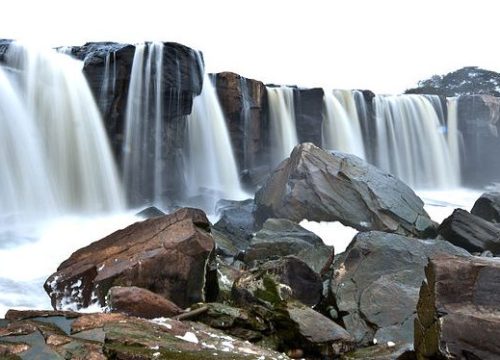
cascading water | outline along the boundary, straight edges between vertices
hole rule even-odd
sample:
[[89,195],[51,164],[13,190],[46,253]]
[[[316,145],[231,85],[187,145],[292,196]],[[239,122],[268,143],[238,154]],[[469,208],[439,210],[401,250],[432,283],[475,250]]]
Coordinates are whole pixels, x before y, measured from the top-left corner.
[[362,158],[365,158],[364,146],[355,103],[352,94],[348,95],[342,92],[342,97],[350,98],[343,103],[349,104],[349,114],[334,93],[325,89],[323,101],[323,113],[322,144],[323,148],[331,150],[338,150],[354,154]]
[[112,51],[106,55],[105,62],[105,68],[103,78],[103,82],[100,90],[99,101],[100,109],[104,109],[108,99],[112,99],[113,95],[115,94],[116,88],[116,77],[117,73],[116,62],[116,52]]
[[202,197],[200,205],[208,212],[213,212],[216,201],[222,198],[240,200],[249,197],[242,190],[240,185],[235,158],[233,152],[231,143],[224,116],[217,97],[215,89],[207,74],[204,74],[202,93],[194,99],[192,112],[187,118],[189,152],[187,164],[187,183],[188,197],[193,198],[198,196]]
[[453,163],[444,134],[440,129],[442,125],[433,105],[426,96],[418,95],[400,95],[398,96],[376,96],[373,100],[376,116],[377,136],[376,165],[390,172],[415,188],[444,188],[457,186],[459,182],[458,170]]
[[[54,50],[40,50],[15,43],[10,43],[0,66],[0,183],[0,318],[8,308],[50,308],[49,300],[43,290],[42,284],[48,275],[56,269],[57,265],[78,248],[98,239],[117,228],[116,221],[109,218],[99,224],[94,216],[110,216],[106,212],[123,211],[125,204],[120,183],[106,134],[92,94],[82,73],[82,63]],[[128,217],[118,225],[122,226],[134,220]]]
[[[31,137],[31,142],[21,144],[26,148],[21,150],[19,146],[11,147],[7,152],[10,159],[16,158],[16,169],[44,169],[45,174],[30,179],[43,185],[54,200],[54,209],[64,213],[73,212],[97,212],[120,209],[124,206],[121,188],[106,134],[98,111],[91,92],[82,73],[82,63],[67,56],[52,50],[45,51],[27,47],[16,43],[11,43],[5,56],[3,65],[13,74],[12,79],[20,101],[13,100],[10,111],[15,113],[18,120],[17,138],[3,141],[1,147],[10,142],[20,142],[22,138]],[[30,211],[44,212],[49,202],[39,199],[39,194],[33,195],[28,202],[22,181],[18,183],[17,191],[10,194],[25,194],[15,201],[18,209],[31,207]],[[12,93],[3,76],[2,86],[12,99]],[[5,123],[14,119],[5,117],[0,120]],[[6,132],[1,136],[12,136],[12,133]],[[22,135],[18,133],[22,131],[29,132]],[[6,195],[2,188],[2,198]]]
[[456,97],[454,98],[447,98],[447,139],[449,152],[452,165],[453,168],[456,172],[455,176],[460,177],[460,140],[458,128],[458,114],[457,110],[458,106],[458,98]]
[[4,71],[0,68],[0,164],[2,164],[2,171],[0,171],[0,223],[0,232],[5,231],[11,226],[16,224],[19,217],[24,221],[31,221],[42,215],[48,215],[55,211],[55,201],[46,166],[41,152],[42,144],[36,126],[36,122],[30,117]]
[[165,128],[163,123],[162,114],[163,109],[162,88],[163,43],[159,42],[136,45],[129,88],[127,103],[123,161],[124,181],[131,205],[138,205],[149,204],[163,205],[163,189],[165,168],[162,163],[162,156],[165,152],[163,145]]
[[284,86],[278,87],[271,87],[267,86],[267,92],[269,107],[269,113],[271,128],[271,144],[273,165],[276,165],[289,156],[295,145],[299,144],[296,127],[294,106],[293,93],[293,88]]

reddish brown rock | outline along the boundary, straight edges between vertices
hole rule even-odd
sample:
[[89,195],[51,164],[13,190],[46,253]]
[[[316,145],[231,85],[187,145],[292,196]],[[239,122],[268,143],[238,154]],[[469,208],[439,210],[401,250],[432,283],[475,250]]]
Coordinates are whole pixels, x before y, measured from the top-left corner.
[[136,286],[144,288],[168,298],[181,307],[187,307],[193,303],[208,300],[217,295],[218,288],[216,274],[210,274],[207,265],[214,252],[215,243],[210,233],[210,224],[203,211],[197,209],[183,208],[170,215],[155,218],[136,223],[116,232],[73,253],[70,258],[63,262],[55,273],[49,277],[44,286],[51,299],[53,307],[57,309],[73,306],[77,308],[86,307],[93,303],[98,303],[103,307],[109,289],[114,286]]
[[442,256],[431,259],[426,269],[426,281],[422,284],[417,309],[418,317],[415,321],[415,341],[414,346],[418,359],[500,359],[500,306],[500,259],[491,258]]
[[137,287],[114,287],[109,290],[108,297],[108,307],[113,311],[124,313],[128,315],[152,319],[153,318],[166,317],[170,317],[178,315],[183,312],[183,310],[167,299],[148,290]]

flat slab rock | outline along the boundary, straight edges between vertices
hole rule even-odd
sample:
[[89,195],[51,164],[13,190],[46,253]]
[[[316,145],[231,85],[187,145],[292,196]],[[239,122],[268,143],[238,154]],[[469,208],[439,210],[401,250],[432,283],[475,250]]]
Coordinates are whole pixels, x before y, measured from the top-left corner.
[[[61,313],[47,313],[42,322],[39,317],[31,318],[32,314],[15,314],[24,320],[0,323],[0,358],[5,359],[64,359],[85,360],[130,359],[142,360],[157,359],[223,359],[227,360],[252,359],[284,360],[289,359],[285,354],[263,348],[232,337],[220,331],[199,323],[178,321],[165,318],[148,320],[117,314],[81,314],[76,318],[61,317]],[[6,333],[5,329],[24,329],[24,332]],[[59,327],[65,321],[67,326]]]
[[421,240],[388,233],[372,231],[374,232],[359,233],[343,254],[334,263],[335,275],[331,282],[332,295],[335,296],[339,314],[346,329],[355,339],[358,345],[372,345],[375,339],[380,345],[391,341],[399,347],[413,342],[413,323],[421,284],[424,279],[424,269],[430,256],[438,254],[450,254],[464,256],[471,256],[466,251],[441,240]]
[[304,219],[315,221],[337,221],[362,231],[378,230],[419,237],[427,237],[435,234],[435,225],[424,210],[422,200],[405,184],[391,175],[382,171],[353,155],[337,152],[327,152],[310,143],[305,143],[296,146],[288,159],[284,160],[274,172],[255,196],[256,210],[255,214],[258,222],[262,223],[268,218],[284,218],[298,222]]
[[418,359],[500,359],[500,353],[500,289],[500,258],[483,258],[475,257],[465,258],[449,256],[436,256],[430,260],[426,270],[426,280],[421,287],[418,305],[418,317],[415,322],[415,349]]
[[207,263],[214,254],[215,243],[210,233],[210,224],[204,213],[199,209],[183,208],[169,215],[154,218],[133,224],[85,247],[77,251],[61,264],[56,272],[49,277],[44,286],[51,299],[52,305],[56,309],[88,307],[91,303],[97,303],[102,306],[106,305],[105,298],[109,289],[114,286],[135,286],[147,289],[172,301],[180,307],[184,308],[194,303],[210,299],[206,297],[215,296],[218,289],[216,275],[208,276],[209,271]]

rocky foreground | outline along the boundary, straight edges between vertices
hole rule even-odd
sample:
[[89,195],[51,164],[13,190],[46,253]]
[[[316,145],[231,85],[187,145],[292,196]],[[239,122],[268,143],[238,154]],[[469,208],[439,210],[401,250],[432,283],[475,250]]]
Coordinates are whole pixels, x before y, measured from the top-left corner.
[[[423,202],[402,182],[351,155],[326,152],[309,143],[297,145],[292,154],[271,175],[254,199],[241,202],[221,201],[221,220],[213,226],[201,210],[184,207],[167,216],[153,209],[141,213],[147,219],[120,230],[73,253],[46,281],[45,288],[52,301],[53,311],[9,311],[0,323],[0,357],[10,359],[293,359],[496,359],[500,357],[498,338],[500,334],[500,261],[494,257],[499,251],[500,195],[493,193],[482,195],[471,213],[458,209],[440,225],[433,223],[423,208]],[[326,221],[339,221],[360,230],[344,253],[337,254],[318,237],[296,223],[304,218]],[[86,314],[77,311],[89,307],[105,309],[102,313]]]

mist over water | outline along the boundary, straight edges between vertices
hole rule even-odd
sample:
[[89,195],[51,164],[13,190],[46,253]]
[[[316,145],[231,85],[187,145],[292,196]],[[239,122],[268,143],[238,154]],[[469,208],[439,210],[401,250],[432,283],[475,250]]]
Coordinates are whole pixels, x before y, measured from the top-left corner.
[[[139,209],[153,204],[166,209],[172,205],[166,195],[166,180],[175,175],[183,186],[176,204],[202,207],[215,222],[216,202],[221,199],[241,200],[253,196],[242,191],[231,139],[214,86],[205,72],[201,94],[193,98],[192,113],[177,121],[185,121],[184,147],[182,155],[182,170],[165,167],[167,152],[165,144],[168,132],[163,83],[164,43],[155,42],[136,45],[127,100],[123,154],[123,172],[120,178],[99,111],[82,72],[82,63],[52,50],[41,51],[16,44],[10,46],[0,70],[0,162],[6,171],[0,172],[0,318],[8,308],[50,308],[49,299],[41,287],[45,279],[74,251],[138,220],[133,214]],[[457,127],[457,107],[455,99],[448,99],[447,113],[439,99],[422,95],[376,96],[370,102],[358,91],[324,89],[321,137],[323,148],[349,152],[372,162],[408,183],[425,200],[427,212],[439,223],[457,207],[470,209],[481,192],[460,188],[460,134]],[[295,114],[294,88],[266,86],[269,109],[269,154],[271,168],[287,157],[298,142]],[[337,223],[316,223],[305,220],[300,224],[319,235],[326,243],[335,245],[337,254],[345,249],[357,231]],[[115,92],[116,54],[111,53],[105,58],[103,82],[97,100],[103,103],[107,94]],[[375,124],[368,124],[369,108],[375,112]],[[122,183],[125,187],[132,210],[127,209]],[[245,146],[244,152],[245,162],[253,155]],[[245,117],[244,129],[249,128],[250,117]]]

